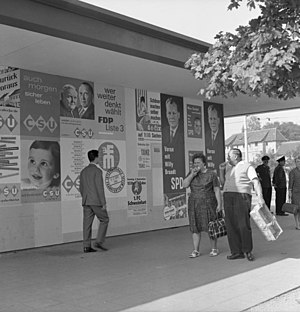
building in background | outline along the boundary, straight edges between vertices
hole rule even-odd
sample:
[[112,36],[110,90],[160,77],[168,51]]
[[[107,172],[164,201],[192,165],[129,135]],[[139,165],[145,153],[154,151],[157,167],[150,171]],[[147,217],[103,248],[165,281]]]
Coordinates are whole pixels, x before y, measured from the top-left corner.
[[[257,157],[263,154],[277,154],[279,148],[283,144],[289,141],[285,138],[281,132],[275,128],[270,128],[272,129],[267,129],[252,131],[247,132],[248,144],[248,160],[251,162],[255,161]],[[231,148],[239,148],[243,153],[245,152],[244,141],[244,133],[238,133],[232,135],[225,140],[225,149],[226,155]]]

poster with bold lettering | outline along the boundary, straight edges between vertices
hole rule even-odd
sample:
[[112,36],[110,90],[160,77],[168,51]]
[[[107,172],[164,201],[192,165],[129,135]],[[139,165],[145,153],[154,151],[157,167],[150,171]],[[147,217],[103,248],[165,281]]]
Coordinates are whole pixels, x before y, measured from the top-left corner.
[[128,197],[128,216],[130,217],[139,216],[143,216],[148,215],[147,206],[147,179],[144,177],[139,177],[135,178],[128,178],[127,180],[128,192],[127,199]]
[[125,103],[124,88],[108,86],[105,86],[95,83],[95,116],[97,127],[96,138],[103,138],[111,140],[126,140],[125,114]]
[[7,205],[15,204],[20,202],[20,144],[20,135],[7,135],[3,134],[5,135],[0,135],[0,203]]
[[205,134],[205,146],[207,162],[208,168],[215,170],[219,176],[219,165],[225,161],[225,151],[224,128],[224,124],[223,105],[215,103],[208,102],[204,102],[204,112]]
[[59,101],[58,101],[60,116],[60,133],[61,137],[84,139],[91,139],[95,137],[96,128],[95,115],[94,92],[94,86],[93,82],[78,79],[62,77],[59,77]]
[[165,209],[164,216],[165,220],[184,217],[185,213],[180,212],[185,209],[186,203],[186,192],[182,185],[185,174],[184,128],[183,98],[171,95],[161,94],[161,105],[162,127],[162,156],[163,172],[164,194]]
[[137,142],[137,165],[139,170],[147,170],[151,169],[151,151],[150,147],[151,147],[149,142]]
[[20,108],[20,69],[15,68],[11,68],[6,70],[1,71],[0,76],[0,108],[1,106],[5,107],[9,107]]
[[197,105],[195,105],[187,104],[187,137],[196,138],[202,138],[202,107]]
[[37,139],[25,139],[21,141],[21,199],[23,203],[33,202],[56,201],[61,200],[60,182],[61,184],[60,156],[61,158],[60,149],[60,142],[57,140],[51,140],[48,138],[39,138]]
[[2,106],[0,109],[0,161],[0,185],[8,183],[15,183],[20,184],[20,109],[15,107],[6,106]]
[[98,148],[99,154],[99,165],[103,171],[103,175],[105,187],[105,193],[107,198],[127,197],[126,176],[126,152],[125,141],[117,140],[107,140],[101,141]]
[[138,137],[138,141],[161,141],[161,118],[160,95],[157,93],[149,92],[145,90],[137,89],[135,91],[136,121],[136,126]]
[[77,200],[75,199],[81,200],[81,196],[79,191],[80,177],[80,173],[83,168],[89,164],[88,156],[87,155],[88,151],[93,149],[97,149],[97,143],[95,140],[67,138],[61,138],[61,156],[64,161],[64,165],[61,169],[61,201]]
[[59,137],[60,133],[59,126],[59,81],[58,76],[50,75],[42,73],[24,70],[21,70],[21,79],[20,83],[21,85],[20,100],[21,136],[48,137]]

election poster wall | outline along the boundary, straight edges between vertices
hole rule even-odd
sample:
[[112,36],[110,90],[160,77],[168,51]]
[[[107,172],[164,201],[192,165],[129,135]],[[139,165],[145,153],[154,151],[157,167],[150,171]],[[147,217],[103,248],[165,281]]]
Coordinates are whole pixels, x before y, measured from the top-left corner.
[[[114,203],[108,208],[115,211],[118,219],[116,227],[125,228],[127,220],[121,219],[122,214],[117,215],[117,210],[121,210],[130,218],[146,217],[157,226],[166,221],[187,218],[186,190],[183,186],[183,180],[186,175],[186,169],[191,168],[191,160],[194,153],[203,151],[207,156],[209,168],[216,169],[224,159],[223,108],[221,104],[207,103],[196,105],[197,101],[190,101],[178,96],[155,92],[143,89],[130,89],[130,100],[125,103],[125,88],[74,77],[66,77],[14,68],[0,73],[0,207],[5,206],[42,203],[44,208],[49,202],[61,202],[66,214],[75,206],[81,208],[81,196],[79,192],[81,170],[89,163],[87,153],[91,148],[99,151],[99,165],[103,173],[105,192],[108,203]],[[130,177],[126,171],[129,163],[131,168]],[[126,115],[129,105],[131,113]],[[203,144],[205,138],[205,150]]]

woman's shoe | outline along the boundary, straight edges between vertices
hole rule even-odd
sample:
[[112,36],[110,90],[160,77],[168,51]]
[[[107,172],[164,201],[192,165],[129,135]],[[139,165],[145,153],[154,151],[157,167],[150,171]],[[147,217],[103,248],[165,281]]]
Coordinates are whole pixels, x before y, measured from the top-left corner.
[[213,257],[218,255],[219,254],[219,250],[217,249],[212,249],[210,253],[209,254],[210,257]]
[[196,250],[192,250],[194,251],[189,255],[189,258],[195,258],[200,256],[200,252]]

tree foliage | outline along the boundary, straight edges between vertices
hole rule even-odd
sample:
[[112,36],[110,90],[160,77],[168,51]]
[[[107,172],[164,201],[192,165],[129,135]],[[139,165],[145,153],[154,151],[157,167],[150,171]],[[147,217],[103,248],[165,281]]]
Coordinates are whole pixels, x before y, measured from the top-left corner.
[[260,130],[261,128],[261,124],[260,119],[256,116],[250,116],[247,121],[247,127],[249,131],[253,131]]
[[[300,92],[300,0],[245,0],[249,9],[259,6],[260,14],[257,18],[250,20],[247,26],[239,26],[236,30],[236,34],[220,32],[215,37],[216,41],[211,47],[207,53],[195,53],[187,60],[185,67],[190,69],[196,79],[205,80],[207,85],[198,92],[209,98],[216,96],[236,96],[241,93],[253,96],[258,96],[265,94],[272,98],[287,99],[297,96]],[[231,0],[228,9],[238,8],[243,0]]]
[[263,129],[277,128],[289,141],[299,140],[300,138],[300,125],[296,124],[292,122],[286,122],[280,123],[277,121],[272,123],[270,122],[266,123],[263,127]]

